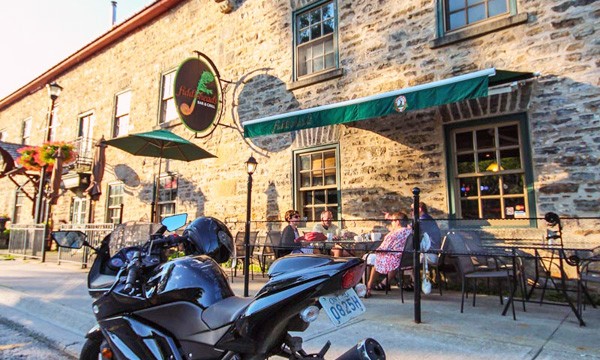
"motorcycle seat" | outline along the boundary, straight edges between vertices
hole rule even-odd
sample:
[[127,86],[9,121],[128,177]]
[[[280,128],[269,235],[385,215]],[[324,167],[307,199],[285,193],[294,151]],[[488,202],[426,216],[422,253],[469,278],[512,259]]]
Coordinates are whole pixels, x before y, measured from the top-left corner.
[[247,308],[254,299],[251,297],[247,298],[243,297],[231,296],[215,303],[206,308],[202,314],[202,320],[212,329],[216,329],[231,323],[238,318],[241,313]]

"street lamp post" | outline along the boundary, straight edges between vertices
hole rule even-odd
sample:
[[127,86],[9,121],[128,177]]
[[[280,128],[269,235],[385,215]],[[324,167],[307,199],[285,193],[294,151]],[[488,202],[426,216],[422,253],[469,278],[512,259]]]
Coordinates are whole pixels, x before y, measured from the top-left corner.
[[252,180],[252,176],[258,164],[256,160],[252,155],[246,162],[248,177],[247,202],[247,208],[245,230],[244,249],[245,247],[244,268],[244,297],[248,297],[249,282],[250,242],[250,232],[251,210],[251,202]]
[[[44,191],[46,180],[46,173],[47,167],[45,164],[40,171],[40,175],[37,194],[34,220],[37,225],[43,220],[42,212],[44,197]],[[55,102],[62,90],[62,87],[55,82],[53,82],[47,85],[48,94],[50,98],[51,102],[48,114],[48,125],[45,140],[50,142],[51,138],[51,133],[50,129],[53,121],[53,114]],[[42,243],[42,262],[45,261],[46,234],[47,234],[46,228],[47,224],[45,224],[44,227]]]

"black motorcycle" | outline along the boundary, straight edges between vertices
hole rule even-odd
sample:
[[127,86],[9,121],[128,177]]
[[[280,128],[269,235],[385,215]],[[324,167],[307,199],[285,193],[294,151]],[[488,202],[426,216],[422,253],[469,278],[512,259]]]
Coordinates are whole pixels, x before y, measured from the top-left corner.
[[[228,261],[234,248],[231,233],[221,221],[211,217],[200,217],[187,226],[181,237],[176,234],[164,235],[166,231],[174,231],[186,224],[187,214],[181,214],[165,218],[159,230],[143,245],[126,247],[110,255],[110,235],[105,237],[97,250],[89,245],[83,232],[75,231],[58,231],[51,234],[60,247],[74,248],[91,247],[97,254],[88,276],[89,293],[94,299],[93,310],[98,323],[86,336],[80,359],[253,359],[264,359],[275,356],[291,359],[323,359],[330,346],[329,340],[318,354],[308,354],[302,348],[302,338],[289,335],[293,331],[305,331],[323,308],[334,324],[341,324],[364,312],[364,305],[353,288],[359,283],[365,264],[358,258],[335,258],[319,255],[291,255],[275,260],[269,270],[269,280],[253,299],[235,296],[228,283],[227,276],[218,264]],[[337,359],[385,359],[385,354],[381,346],[373,339],[364,339]],[[167,259],[174,248],[184,251],[187,256]],[[360,284],[357,292],[364,291],[364,285]]]

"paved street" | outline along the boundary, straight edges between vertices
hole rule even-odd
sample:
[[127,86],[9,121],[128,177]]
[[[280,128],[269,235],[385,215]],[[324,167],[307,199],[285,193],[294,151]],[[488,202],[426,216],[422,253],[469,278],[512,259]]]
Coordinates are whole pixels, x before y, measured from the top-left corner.
[[[583,315],[589,326],[581,327],[568,307],[528,303],[524,313],[520,303],[516,303],[517,321],[510,316],[500,316],[501,307],[496,296],[477,296],[477,306],[466,305],[464,314],[460,314],[460,292],[445,292],[444,296],[434,293],[422,299],[422,324],[415,324],[412,294],[405,294],[405,304],[400,302],[398,289],[394,287],[388,296],[379,291],[371,298],[363,300],[368,310],[364,315],[339,328],[333,326],[324,313],[302,334],[308,351],[317,351],[328,339],[333,342],[327,358],[335,358],[362,338],[373,337],[383,345],[388,359],[457,359],[474,358],[499,359],[558,359],[575,358],[600,359],[598,336],[600,332],[600,309],[588,308]],[[59,265],[30,260],[0,261],[0,316],[46,337],[67,353],[77,357],[83,344],[85,332],[95,324],[86,287],[87,270],[68,264]],[[259,273],[251,283],[250,294],[256,293],[266,281]],[[238,276],[231,285],[238,296],[243,290],[243,278]]]
[[52,347],[45,337],[37,335],[20,325],[6,320],[0,317],[0,360],[28,359],[29,360],[63,360],[73,357],[68,354]]

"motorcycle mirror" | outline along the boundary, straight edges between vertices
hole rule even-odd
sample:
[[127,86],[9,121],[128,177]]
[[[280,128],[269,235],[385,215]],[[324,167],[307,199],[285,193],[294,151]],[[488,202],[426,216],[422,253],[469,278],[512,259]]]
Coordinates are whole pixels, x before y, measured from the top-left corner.
[[186,213],[180,213],[182,214],[177,214],[166,217],[162,219],[161,224],[166,227],[168,231],[173,231],[185,225],[187,221],[188,214]]
[[79,249],[85,246],[92,247],[86,240],[87,237],[86,234],[80,231],[56,231],[51,233],[51,238],[56,242],[59,247],[75,249]]

